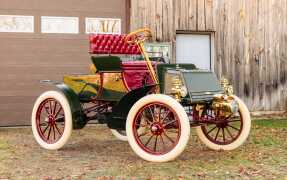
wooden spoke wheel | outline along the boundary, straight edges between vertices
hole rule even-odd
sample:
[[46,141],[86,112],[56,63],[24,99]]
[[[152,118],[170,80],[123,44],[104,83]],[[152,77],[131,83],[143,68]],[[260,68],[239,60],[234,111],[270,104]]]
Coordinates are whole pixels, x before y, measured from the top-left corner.
[[238,97],[234,97],[239,104],[239,111],[227,117],[217,117],[212,109],[208,109],[205,115],[205,119],[213,120],[197,128],[197,133],[202,142],[212,149],[217,150],[232,150],[240,146],[247,138],[250,132],[251,124],[250,114],[246,106]]
[[[146,152],[157,155],[158,154],[164,154],[168,152],[174,148],[178,142],[180,135],[181,128],[179,123],[179,119],[176,113],[170,107],[165,104],[160,103],[156,102],[151,103],[146,105],[141,108],[138,112],[134,121],[133,126],[133,132],[135,136],[137,142]],[[138,131],[141,127],[144,131],[140,133]]]
[[135,153],[144,159],[149,161],[158,162],[164,162],[169,161],[177,157],[184,149],[187,143],[189,138],[190,128],[189,121],[186,113],[181,105],[177,101],[170,97],[165,95],[157,94],[152,94],[144,97],[137,102],[131,109],[128,116],[126,127],[128,140],[131,146]]
[[214,112],[212,110],[208,110],[207,112],[209,117],[219,122],[204,124],[206,125],[201,126],[201,128],[206,137],[212,142],[217,144],[224,145],[230,144],[234,142],[239,137],[242,132],[243,126],[243,122],[241,113],[239,112],[235,114],[231,115],[227,117],[218,117],[214,116]]
[[49,91],[42,94],[36,101],[33,109],[32,116],[32,128],[34,136],[37,142],[43,147],[47,149],[58,149],[62,147],[68,140],[71,134],[72,128],[72,119],[70,107],[68,102],[66,98],[62,93],[55,91]]

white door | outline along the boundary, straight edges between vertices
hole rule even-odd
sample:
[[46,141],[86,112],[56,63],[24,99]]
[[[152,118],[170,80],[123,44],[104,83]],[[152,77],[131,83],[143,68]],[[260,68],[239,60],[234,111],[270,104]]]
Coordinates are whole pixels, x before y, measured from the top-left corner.
[[197,68],[201,69],[212,70],[211,65],[211,35],[209,34],[177,34],[176,39],[176,62],[179,63],[190,63],[195,64]]

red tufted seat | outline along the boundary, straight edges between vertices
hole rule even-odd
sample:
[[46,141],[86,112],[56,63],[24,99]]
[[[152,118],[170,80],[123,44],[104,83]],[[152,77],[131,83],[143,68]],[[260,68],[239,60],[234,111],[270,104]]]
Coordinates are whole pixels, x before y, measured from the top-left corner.
[[125,42],[126,35],[121,35],[103,34],[91,34],[89,40],[90,38],[90,53],[95,54],[141,54],[141,53],[137,45],[131,45]]
[[[95,54],[124,54],[137,55],[141,54],[138,45],[130,45],[125,41],[126,35],[121,35],[101,34],[90,34],[90,53]],[[128,61],[126,62],[121,62],[121,69],[123,73],[123,78],[125,83],[130,90],[142,87],[144,85],[154,84],[151,78],[145,61]],[[152,63],[156,70],[156,64],[154,61],[153,63]]]

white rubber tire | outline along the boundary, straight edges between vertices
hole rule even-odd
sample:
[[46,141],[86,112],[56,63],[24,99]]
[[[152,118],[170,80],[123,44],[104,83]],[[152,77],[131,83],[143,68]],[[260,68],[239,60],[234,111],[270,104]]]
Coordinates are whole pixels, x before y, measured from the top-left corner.
[[239,98],[237,96],[233,96],[236,101],[238,102],[239,106],[239,110],[242,116],[243,125],[241,133],[237,139],[233,142],[229,144],[225,145],[220,145],[212,142],[207,138],[203,132],[203,131],[200,126],[196,127],[196,131],[199,138],[205,145],[211,149],[216,150],[233,150],[237,148],[243,144],[245,142],[249,135],[251,127],[251,120],[250,113],[247,107],[243,101]]
[[128,141],[128,140],[127,136],[122,134],[119,132],[117,131],[119,130],[114,129],[110,129],[113,135],[119,140],[124,141]]
[[[156,162],[165,162],[173,160],[182,153],[186,146],[189,140],[190,134],[190,125],[188,117],[183,107],[174,99],[166,95],[160,94],[152,94],[146,96],[142,98],[134,104],[130,110],[127,118],[126,127],[126,131],[128,139],[128,141],[132,149],[136,154],[142,158],[147,161]],[[158,102],[163,103],[169,106],[175,111],[178,116],[180,122],[181,128],[181,132],[180,137],[177,144],[176,145],[173,149],[165,154],[161,155],[157,155],[151,154],[143,150],[138,144],[134,136],[133,131],[133,122],[137,113],[141,108],[147,104],[151,103],[153,102]]]
[[[63,93],[56,91],[47,91],[40,95],[37,99],[34,105],[32,113],[31,122],[33,134],[38,144],[42,147],[49,150],[56,150],[62,148],[67,142],[71,135],[73,127],[72,120],[72,116],[70,106],[68,101]],[[38,133],[36,122],[36,115],[39,105],[45,100],[49,98],[53,98],[57,100],[61,105],[63,109],[65,117],[65,126],[64,131],[60,139],[56,142],[52,144],[47,143],[43,140],[42,139]]]

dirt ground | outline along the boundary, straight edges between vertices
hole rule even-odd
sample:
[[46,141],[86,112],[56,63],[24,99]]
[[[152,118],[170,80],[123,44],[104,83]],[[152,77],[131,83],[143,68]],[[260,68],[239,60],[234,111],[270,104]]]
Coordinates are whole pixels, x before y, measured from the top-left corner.
[[74,131],[69,142],[63,149],[56,151],[49,151],[41,148],[34,140],[30,127],[22,128],[4,128],[0,129],[0,179],[110,179],[218,179],[287,179],[287,120],[282,119],[280,120],[259,120],[253,121],[252,132],[247,142],[242,146],[234,151],[226,152],[220,151],[218,152],[207,149],[204,145],[200,143],[194,133],[190,141],[183,154],[174,161],[166,163],[152,163],[142,160],[133,153],[127,142],[122,142],[113,137],[108,128],[100,125],[96,126],[92,125],[78,131]]

